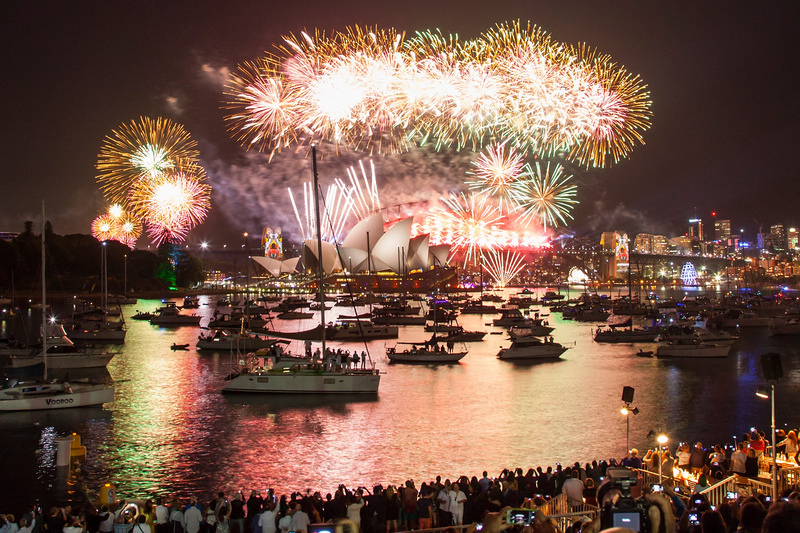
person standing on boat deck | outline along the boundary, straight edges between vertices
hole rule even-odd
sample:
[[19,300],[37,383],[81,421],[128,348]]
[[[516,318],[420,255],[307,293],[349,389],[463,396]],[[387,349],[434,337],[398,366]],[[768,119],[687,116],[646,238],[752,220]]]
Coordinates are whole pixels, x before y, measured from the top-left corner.
[[306,357],[311,357],[312,355],[312,345],[311,340],[305,340],[305,353]]
[[354,350],[352,357],[353,366],[357,368],[358,366],[359,361],[359,357],[358,352]]
[[366,366],[367,354],[365,350],[361,352],[361,366],[362,370],[366,368]]
[[341,371],[342,367],[342,357],[341,350],[340,350],[336,352],[335,363],[335,370],[337,371]]

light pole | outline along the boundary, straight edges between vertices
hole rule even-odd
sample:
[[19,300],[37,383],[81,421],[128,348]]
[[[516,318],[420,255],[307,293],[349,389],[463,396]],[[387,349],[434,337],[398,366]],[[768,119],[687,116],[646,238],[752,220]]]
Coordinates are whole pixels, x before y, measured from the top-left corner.
[[625,404],[620,411],[626,418],[626,457],[630,450],[630,437],[629,439],[630,431],[630,414],[637,415],[640,411],[635,407],[631,407],[631,403],[633,400],[635,389],[629,386],[623,387],[622,400]]
[[771,399],[771,430],[772,454],[773,462],[771,475],[772,485],[772,495],[773,501],[777,501],[777,468],[778,470],[776,447],[776,426],[775,403],[775,383],[783,376],[782,363],[780,354],[776,353],[768,353],[761,356],[762,369],[765,379],[771,383],[768,389],[766,386],[760,386],[757,391],[757,396]]
[[659,445],[658,457],[659,465],[659,484],[663,483],[662,482],[662,467],[663,463],[662,450],[663,446],[668,442],[668,438],[665,434],[661,433],[657,436],[657,441]]
[[756,395],[761,398],[770,398],[771,402],[771,429],[772,451],[773,464],[771,473],[772,489],[772,495],[773,501],[776,501],[777,495],[777,464],[776,441],[776,428],[775,405],[775,383],[773,382],[768,386],[759,386]]
[[207,278],[206,261],[206,251],[208,247],[208,243],[204,241],[201,242],[202,258],[202,267],[204,275],[203,284],[204,288],[206,283]]

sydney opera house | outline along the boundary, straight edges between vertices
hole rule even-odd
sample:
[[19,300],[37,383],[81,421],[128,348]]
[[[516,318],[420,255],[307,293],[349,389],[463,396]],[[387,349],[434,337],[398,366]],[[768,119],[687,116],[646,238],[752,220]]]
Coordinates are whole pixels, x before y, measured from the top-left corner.
[[291,274],[307,274],[317,272],[318,262],[322,261],[322,269],[327,277],[326,283],[335,286],[349,286],[353,290],[375,290],[383,292],[406,290],[427,290],[437,286],[444,288],[455,285],[455,270],[446,267],[450,249],[449,245],[429,245],[429,235],[412,236],[413,217],[402,219],[385,228],[382,214],[377,212],[359,221],[338,246],[334,243],[322,241],[322,250],[319,254],[316,240],[304,240],[301,256],[283,260],[271,257],[251,257],[254,261],[270,275],[276,278]]

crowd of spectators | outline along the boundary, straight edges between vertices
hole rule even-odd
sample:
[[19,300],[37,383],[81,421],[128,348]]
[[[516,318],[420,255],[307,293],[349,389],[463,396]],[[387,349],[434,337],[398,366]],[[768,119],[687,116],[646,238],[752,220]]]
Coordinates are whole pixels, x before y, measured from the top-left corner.
[[[757,460],[767,447],[762,436],[754,430],[734,446],[679,445],[674,455],[667,449],[651,449],[641,458],[635,448],[619,463],[614,460],[524,470],[520,468],[504,470],[493,478],[485,471],[480,478],[463,476],[453,480],[438,478],[418,485],[412,480],[396,485],[348,488],[341,484],[332,494],[309,490],[279,496],[273,491],[245,490],[227,495],[221,492],[212,498],[161,498],[96,507],[92,505],[53,507],[46,512],[33,505],[18,519],[12,515],[0,515],[0,533],[310,533],[309,524],[349,519],[364,533],[384,533],[455,526],[485,522],[484,533],[496,533],[509,526],[501,520],[485,521],[487,516],[499,517],[506,509],[530,505],[539,507],[562,492],[575,511],[585,504],[604,506],[602,488],[609,467],[622,467],[658,471],[660,464],[664,477],[663,498],[679,532],[800,532],[800,493],[787,491],[778,502],[770,502],[763,496],[736,495],[714,509],[701,492],[713,482],[731,474],[757,475]],[[697,480],[693,493],[676,492],[670,478],[674,466],[693,472]],[[790,430],[778,444],[778,454],[797,455],[796,433]],[[569,530],[591,532],[592,525],[577,521]],[[635,498],[645,495],[650,489],[640,485],[633,490]]]

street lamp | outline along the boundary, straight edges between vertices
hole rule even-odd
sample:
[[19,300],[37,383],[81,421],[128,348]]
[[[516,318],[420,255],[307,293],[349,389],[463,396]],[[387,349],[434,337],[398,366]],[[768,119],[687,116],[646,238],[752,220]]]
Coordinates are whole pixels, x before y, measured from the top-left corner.
[[664,434],[660,433],[656,439],[659,445],[658,457],[659,465],[659,484],[663,483],[662,482],[662,468],[663,462],[662,449],[668,441],[668,437]]
[[756,394],[757,397],[765,399],[771,398],[771,414],[772,450],[773,462],[771,475],[772,487],[772,495],[773,501],[776,501],[777,495],[777,464],[776,441],[775,402],[775,385],[773,381],[769,386],[762,385],[758,387]]
[[206,281],[208,277],[207,275],[206,266],[206,251],[208,247],[208,242],[202,241],[200,247],[201,245],[202,253],[202,266],[204,274],[203,286],[205,286]]
[[630,414],[636,415],[639,413],[639,409],[635,407],[630,407],[633,400],[635,389],[629,386],[625,386],[623,389],[622,398],[621,398],[625,405],[621,408],[620,412],[626,417],[626,456],[630,451]]
[[777,501],[777,474],[776,431],[775,400],[775,384],[783,375],[782,363],[780,354],[776,353],[768,353],[761,356],[762,369],[765,379],[770,382],[769,387],[764,386],[760,386],[757,391],[757,396],[771,399],[771,428],[772,454],[773,460],[771,480],[772,478],[772,495],[773,501]]

